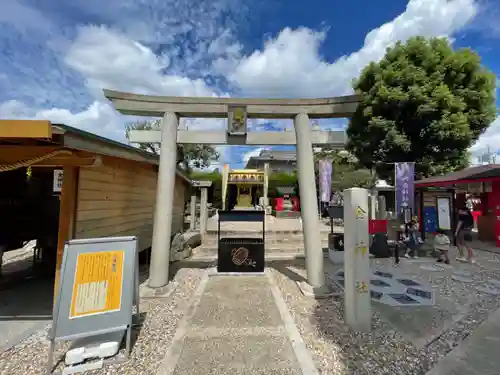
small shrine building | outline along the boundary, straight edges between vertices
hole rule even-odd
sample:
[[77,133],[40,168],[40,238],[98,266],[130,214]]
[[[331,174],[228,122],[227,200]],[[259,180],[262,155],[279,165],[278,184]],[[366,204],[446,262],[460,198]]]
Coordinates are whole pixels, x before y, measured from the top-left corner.
[[261,197],[267,197],[267,191],[264,191],[265,187],[267,190],[267,184],[265,184],[265,171],[260,171],[256,169],[237,169],[228,171],[226,166],[227,176],[225,184],[223,187],[223,192],[227,192],[228,202],[228,208],[249,208],[258,205]]

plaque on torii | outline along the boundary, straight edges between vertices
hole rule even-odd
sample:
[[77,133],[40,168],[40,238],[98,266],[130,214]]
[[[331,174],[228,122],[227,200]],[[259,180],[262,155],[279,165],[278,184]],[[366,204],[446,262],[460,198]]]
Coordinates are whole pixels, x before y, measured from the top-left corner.
[[243,105],[228,105],[228,134],[231,135],[242,136],[246,135],[247,131],[247,107]]

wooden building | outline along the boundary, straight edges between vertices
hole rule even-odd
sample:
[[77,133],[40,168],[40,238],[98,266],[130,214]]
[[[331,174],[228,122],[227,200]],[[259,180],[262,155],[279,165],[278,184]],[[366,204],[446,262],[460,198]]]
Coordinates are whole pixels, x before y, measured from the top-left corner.
[[[37,239],[38,247],[42,246],[42,257],[49,269],[56,265],[56,282],[61,264],[65,240],[70,239],[138,235],[140,250],[151,247],[159,160],[156,155],[68,126],[51,124],[47,121],[0,120],[0,204],[3,220],[0,224],[0,246],[6,251],[20,247],[23,241]],[[172,233],[184,231],[184,209],[186,200],[189,195],[190,181],[182,171],[178,169],[175,191]]]
[[454,230],[456,223],[456,209],[463,207],[468,199],[475,198],[480,203],[473,208],[473,214],[477,221],[478,239],[487,242],[494,242],[496,247],[500,247],[500,164],[489,164],[468,168],[441,176],[436,176],[416,181],[415,184],[420,196],[421,208],[421,228],[430,234],[446,222],[447,229]]

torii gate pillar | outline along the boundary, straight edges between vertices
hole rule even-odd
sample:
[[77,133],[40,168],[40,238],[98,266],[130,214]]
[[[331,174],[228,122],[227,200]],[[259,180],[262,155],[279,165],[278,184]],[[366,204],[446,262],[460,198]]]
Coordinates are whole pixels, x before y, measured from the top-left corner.
[[311,127],[308,115],[305,113],[300,113],[294,119],[294,126],[296,134],[296,142],[299,186],[301,214],[303,222],[303,231],[308,285],[298,284],[304,293],[314,295],[326,293],[321,290],[325,285],[325,277],[323,269],[323,264],[324,258],[320,238],[320,229],[318,217],[318,213],[317,198],[316,194],[317,190],[315,178],[314,158],[312,144]]
[[[296,99],[203,98],[147,96],[104,90],[104,94],[121,114],[141,116],[163,116],[162,130],[135,131],[130,132],[130,141],[134,143],[161,143],[160,152],[160,159],[149,286],[153,288],[162,288],[168,284],[169,278],[170,242],[176,166],[176,144],[249,145],[296,145],[301,206],[308,282],[299,284],[303,292],[318,297],[328,295],[323,268],[323,253],[321,248],[313,154],[313,145],[327,144],[343,150],[347,135],[342,131],[332,131],[312,130],[308,118],[334,118],[351,117],[355,112],[361,97],[354,95],[334,98]],[[246,118],[287,118],[294,119],[295,132],[247,132]],[[186,129],[178,129],[178,117],[228,118],[228,129],[216,131],[190,131]]]
[[175,182],[177,151],[177,140],[178,118],[177,114],[170,112],[164,114],[162,123],[159,171],[157,185],[152,247],[150,269],[149,288],[160,288],[168,284],[169,280],[169,270],[171,239],[172,218]]

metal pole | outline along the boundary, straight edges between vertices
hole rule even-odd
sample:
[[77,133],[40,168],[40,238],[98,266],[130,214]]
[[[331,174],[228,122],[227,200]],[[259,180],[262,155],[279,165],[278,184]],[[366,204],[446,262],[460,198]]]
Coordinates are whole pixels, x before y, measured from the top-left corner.
[[160,161],[157,188],[152,247],[150,269],[149,287],[154,288],[159,288],[168,284],[169,278],[169,270],[172,224],[172,218],[176,172],[176,159],[178,118],[176,113],[170,112],[166,112],[163,118],[162,125],[162,141],[160,149]]
[[325,277],[323,267],[324,258],[320,238],[320,230],[318,216],[318,208],[316,200],[317,189],[314,168],[314,159],[312,146],[311,129],[309,119],[307,113],[300,113],[295,117],[294,122],[297,144],[298,175],[303,224],[303,231],[306,260],[307,277],[309,285],[315,288],[322,288],[325,284]]

